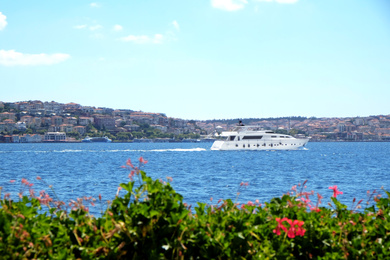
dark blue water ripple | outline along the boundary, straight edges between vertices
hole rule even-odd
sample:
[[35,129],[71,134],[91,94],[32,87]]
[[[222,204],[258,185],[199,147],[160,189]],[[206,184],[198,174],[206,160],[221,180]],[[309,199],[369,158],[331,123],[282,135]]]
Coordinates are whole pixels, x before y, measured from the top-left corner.
[[[328,186],[337,185],[344,194],[338,198],[343,202],[350,206],[353,198],[365,199],[367,190],[379,190],[382,186],[386,189],[390,189],[389,171],[390,167],[390,143],[308,143],[307,150],[293,151],[210,151],[210,143],[153,143],[139,144],[110,143],[74,144],[0,144],[0,184],[3,188],[2,194],[9,192],[16,197],[21,187],[20,180],[25,178],[33,182],[36,191],[49,189],[35,178],[39,176],[54,188],[59,198],[66,201],[84,196],[92,196],[96,198],[101,194],[104,200],[113,200],[120,182],[128,182],[129,171],[120,167],[130,157],[136,165],[138,157],[142,156],[149,161],[143,169],[153,178],[166,180],[167,175],[172,177],[175,190],[183,195],[186,202],[193,205],[197,202],[209,202],[212,196],[214,204],[219,198],[235,200],[239,191],[238,202],[256,201],[265,202],[288,191],[292,186],[307,180],[308,191],[313,190],[323,195],[325,206],[332,193]],[[248,182],[249,186],[240,188],[240,182]],[[12,185],[9,180],[17,180]]]

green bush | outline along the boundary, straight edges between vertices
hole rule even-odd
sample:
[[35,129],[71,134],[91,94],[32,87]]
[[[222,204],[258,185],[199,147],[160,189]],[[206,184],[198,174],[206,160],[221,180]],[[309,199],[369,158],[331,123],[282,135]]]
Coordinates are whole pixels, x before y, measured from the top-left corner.
[[[362,201],[355,203],[350,210],[336,199],[340,193],[336,186],[330,188],[334,193],[329,207],[320,207],[322,198],[318,193],[315,205],[311,200],[315,192],[304,192],[303,186],[293,187],[292,192],[261,205],[257,202],[239,205],[228,199],[214,204],[198,203],[193,210],[183,202],[183,197],[174,191],[169,182],[151,179],[140,168],[146,162],[141,156],[139,167],[134,167],[129,159],[126,166],[130,171],[130,182],[120,184],[117,195],[102,213],[101,217],[96,218],[89,214],[87,206],[102,202],[101,198],[81,198],[66,204],[42,192],[37,196],[31,188],[32,184],[23,178],[22,183],[25,190],[21,192],[19,201],[11,200],[8,193],[1,197],[0,220],[0,259],[194,259],[374,259],[385,259],[390,257],[390,206],[389,193],[385,191],[387,198],[383,198],[374,193],[370,194],[369,200],[374,199],[376,204],[361,210]],[[125,190],[125,196],[120,196],[121,190]],[[29,195],[23,195],[29,189]]]

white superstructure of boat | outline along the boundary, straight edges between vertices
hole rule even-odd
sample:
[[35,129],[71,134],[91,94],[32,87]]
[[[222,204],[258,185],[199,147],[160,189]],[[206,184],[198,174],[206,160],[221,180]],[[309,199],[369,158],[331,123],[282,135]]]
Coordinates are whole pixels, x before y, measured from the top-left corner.
[[226,131],[222,132],[220,136],[225,139],[215,141],[212,146],[210,150],[297,150],[305,146],[308,142],[310,138],[296,138],[289,135],[276,133],[270,130],[259,130],[259,126],[249,126],[239,125],[232,131]]

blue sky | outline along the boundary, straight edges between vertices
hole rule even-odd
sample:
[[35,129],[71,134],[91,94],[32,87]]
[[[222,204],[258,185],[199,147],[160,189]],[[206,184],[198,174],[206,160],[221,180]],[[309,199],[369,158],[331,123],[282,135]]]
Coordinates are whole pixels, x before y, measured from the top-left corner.
[[189,119],[214,119],[301,116],[332,117],[364,116],[390,113],[390,1],[386,0],[187,0],[140,0],[92,1],[74,0],[62,1],[0,0],[0,100],[8,102],[30,100],[55,101],[63,103],[75,102],[81,105],[129,109],[165,113],[170,117]]

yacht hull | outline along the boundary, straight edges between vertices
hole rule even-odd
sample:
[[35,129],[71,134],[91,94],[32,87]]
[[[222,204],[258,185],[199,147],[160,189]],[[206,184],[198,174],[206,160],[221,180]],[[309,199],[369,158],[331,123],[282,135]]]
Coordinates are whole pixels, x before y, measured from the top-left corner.
[[255,141],[221,141],[219,140],[214,142],[210,150],[298,150],[305,146],[310,139],[294,139],[293,142],[262,141],[257,142]]

